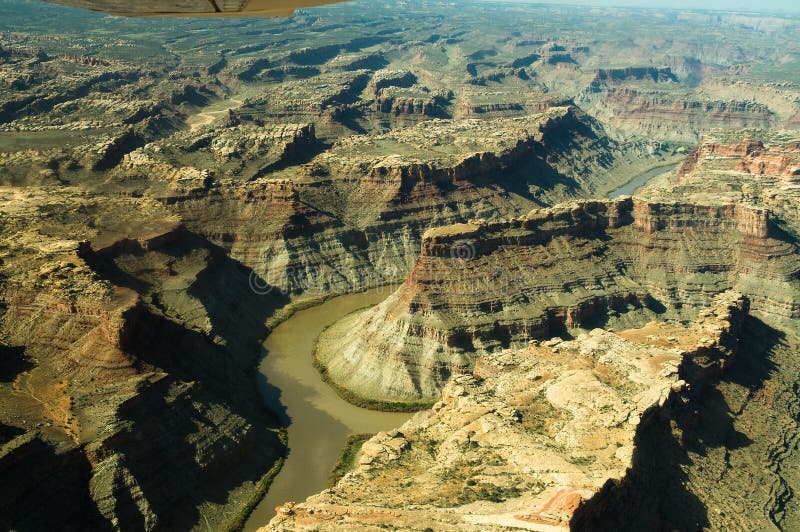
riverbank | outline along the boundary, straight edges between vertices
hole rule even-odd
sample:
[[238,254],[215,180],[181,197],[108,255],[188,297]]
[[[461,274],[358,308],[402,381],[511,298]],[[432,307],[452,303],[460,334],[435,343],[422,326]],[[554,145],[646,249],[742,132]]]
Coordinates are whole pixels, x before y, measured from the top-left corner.
[[312,352],[314,366],[318,371],[322,380],[336,391],[339,396],[349,403],[362,408],[387,412],[413,413],[430,408],[437,401],[412,401],[404,402],[400,401],[380,400],[364,397],[338,384],[330,375],[324,363],[319,357],[319,340],[331,327],[343,319],[368,311],[373,306],[369,306],[357,309],[324,328],[316,338]]
[[[330,294],[298,300],[277,311],[267,322],[268,336],[264,344],[266,353],[259,367],[259,385],[268,408],[276,412],[287,427],[289,453],[283,465],[284,469],[272,476],[273,486],[253,509],[243,529],[249,531],[265,525],[273,517],[275,507],[287,501],[298,501],[327,487],[326,481],[342,456],[342,449],[349,450],[349,438],[356,434],[372,433],[397,427],[414,412],[429,408],[434,402],[398,402],[380,401],[360,396],[334,382],[316,356],[320,335],[335,323],[349,315],[365,311],[389,296],[397,286],[373,288],[368,292],[340,296]],[[675,168],[678,164],[668,163],[650,169],[634,177],[621,187],[609,193],[609,197],[630,194],[651,180]],[[371,425],[354,420],[342,422],[334,412],[337,408],[375,415],[406,416]],[[341,440],[341,445],[329,445],[330,449],[321,450],[317,444],[320,438],[330,443]],[[307,478],[310,467],[298,464],[317,459],[311,479]],[[309,322],[304,312],[314,316]]]
[[678,167],[681,162],[675,162],[664,165],[660,165],[634,177],[621,186],[607,193],[607,197],[612,199],[624,195],[633,195],[636,190],[647,184],[651,180],[668,172]]
[[363,293],[334,297],[329,296],[301,301],[277,315],[269,323],[271,331],[264,344],[265,354],[259,368],[259,387],[267,407],[276,412],[287,427],[288,453],[283,466],[262,501],[257,505],[245,523],[244,530],[250,531],[266,525],[273,516],[276,507],[288,501],[301,501],[328,486],[330,475],[349,437],[354,434],[379,432],[401,426],[411,414],[380,412],[359,407],[345,401],[323,380],[313,364],[313,349],[319,335],[325,327],[356,310],[377,304],[393,292],[393,287],[381,287]]

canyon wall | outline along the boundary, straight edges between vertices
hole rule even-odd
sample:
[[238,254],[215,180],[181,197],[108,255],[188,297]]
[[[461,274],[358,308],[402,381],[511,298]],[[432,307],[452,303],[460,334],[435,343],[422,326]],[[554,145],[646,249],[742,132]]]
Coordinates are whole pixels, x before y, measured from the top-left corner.
[[780,120],[766,105],[750,101],[728,100],[696,100],[674,94],[643,91],[631,88],[609,88],[600,92],[593,84],[592,89],[597,94],[579,99],[595,117],[613,130],[618,130],[627,135],[643,135],[667,141],[694,143],[700,140],[703,133],[715,128],[724,127],[730,129],[776,127]]
[[[618,145],[603,138],[599,126],[575,108],[565,107],[526,117],[498,120],[494,122],[468,121],[457,124],[441,121],[428,122],[382,135],[354,137],[341,141],[292,172],[276,172],[269,181],[256,179],[249,182],[207,174],[171,179],[169,189],[153,182],[151,192],[159,191],[163,201],[186,223],[187,227],[227,250],[233,259],[253,269],[264,284],[286,293],[316,295],[332,292],[343,293],[403,279],[415,262],[422,234],[429,228],[480,218],[494,219],[525,213],[533,207],[573,196],[584,196],[618,182],[619,176],[637,171],[644,145]],[[421,150],[419,140],[425,138],[448,138],[448,142],[431,143]],[[119,175],[130,175],[131,170],[123,165]],[[249,157],[237,151],[233,159]]]
[[317,357],[332,381],[358,395],[375,400],[415,401],[435,398],[452,375],[469,371],[477,355],[532,339],[556,336],[570,329],[622,323],[630,325],[654,316],[690,317],[719,293],[732,287],[749,295],[754,309],[791,320],[799,316],[797,274],[800,269],[794,245],[772,235],[767,212],[757,208],[652,202],[630,199],[582,202],[536,211],[509,221],[469,223],[428,231],[423,238],[421,256],[401,288],[375,309],[346,319],[327,331],[320,340]]
[[[366,530],[384,525],[404,531],[429,527],[438,530],[495,530],[522,529],[546,531],[578,526],[606,485],[626,479],[637,460],[640,433],[670,417],[690,397],[689,389],[731,364],[737,354],[739,337],[747,314],[747,301],[739,293],[723,292],[688,326],[652,322],[643,328],[616,333],[595,329],[567,342],[558,339],[495,352],[480,358],[471,372],[453,377],[445,386],[440,400],[429,410],[420,413],[396,430],[379,433],[362,445],[355,467],[331,488],[302,502],[284,504],[265,530],[338,529]],[[697,515],[685,512],[686,528],[701,525]],[[698,362],[706,369],[703,373],[690,370]]]
[[[3,352],[1,390],[3,427],[25,427],[24,431],[4,430],[0,464],[9,481],[0,501],[3,526],[10,529],[81,528],[188,528],[204,518],[216,526],[227,526],[251,500],[256,485],[284,451],[274,417],[263,409],[249,373],[258,356],[266,318],[281,302],[251,292],[246,271],[153,202],[120,199],[97,203],[95,198],[76,190],[36,191],[3,192],[4,229],[17,237],[3,254],[0,335]],[[41,512],[42,501],[53,499],[51,511]],[[46,237],[56,227],[62,239]],[[89,228],[102,220],[103,231]]]
[[[306,500],[283,504],[267,530],[366,528],[388,524],[401,529],[483,530],[572,528],[708,529],[790,528],[800,513],[791,495],[800,483],[792,465],[797,458],[800,367],[798,317],[797,190],[792,169],[797,163],[796,133],[711,134],[680,169],[657,178],[633,198],[569,203],[503,221],[477,220],[426,231],[418,261],[400,289],[377,307],[347,316],[322,334],[315,355],[325,374],[351,401],[412,406],[431,397],[441,400],[398,429],[378,434],[361,446],[353,469],[329,489]],[[626,395],[652,384],[644,404]],[[660,377],[646,377],[638,364],[645,364]]]

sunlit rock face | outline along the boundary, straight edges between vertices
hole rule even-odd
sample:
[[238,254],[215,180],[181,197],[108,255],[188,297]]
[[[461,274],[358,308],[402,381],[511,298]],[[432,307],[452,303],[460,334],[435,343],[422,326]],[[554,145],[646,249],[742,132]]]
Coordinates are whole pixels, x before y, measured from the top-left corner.
[[540,531],[585,530],[576,525],[596,520],[609,486],[630,482],[641,464],[640,434],[658,425],[681,406],[691,385],[684,381],[693,365],[699,367],[697,387],[705,374],[717,373],[735,358],[740,332],[747,315],[747,300],[735,291],[727,291],[717,297],[686,326],[655,321],[618,333],[595,328],[568,342],[558,338],[500,351],[481,357],[470,373],[456,376],[442,389],[441,400],[397,429],[379,433],[362,445],[356,466],[335,485],[303,502],[286,503],[263,531],[320,530],[373,530],[385,526],[401,530],[415,530],[470,531],[523,529]]
[[294,13],[295,9],[333,3],[342,0],[149,0],[130,2],[123,0],[54,0],[55,3],[110,13],[115,15],[134,16],[258,16],[277,17],[290,16]]

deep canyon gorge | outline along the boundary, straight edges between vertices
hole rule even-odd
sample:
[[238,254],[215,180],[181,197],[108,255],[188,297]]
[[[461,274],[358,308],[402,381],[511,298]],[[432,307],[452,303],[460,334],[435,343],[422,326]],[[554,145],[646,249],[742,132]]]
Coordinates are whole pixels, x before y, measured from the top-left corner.
[[800,519],[800,356],[800,77],[800,18],[794,15],[675,9],[592,8],[495,2],[349,2],[299,11],[290,18],[124,18],[30,0],[0,0],[0,526],[9,530],[565,530],[795,530]]

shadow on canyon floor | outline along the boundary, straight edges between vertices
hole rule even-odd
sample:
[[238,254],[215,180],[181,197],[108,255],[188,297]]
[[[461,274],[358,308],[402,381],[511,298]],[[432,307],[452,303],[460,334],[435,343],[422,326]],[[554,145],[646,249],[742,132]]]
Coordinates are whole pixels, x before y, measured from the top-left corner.
[[257,171],[249,180],[251,181],[259,179],[273,173],[295,166],[299,166],[311,162],[315,157],[331,148],[332,144],[324,142],[318,139],[314,141],[304,144],[302,149],[296,149],[291,154],[272,164],[265,166]]
[[565,190],[565,196],[574,195],[580,188],[580,184],[572,177],[563,174],[548,162],[544,153],[540,153],[535,149],[530,156],[521,161],[506,168],[502,179],[497,182],[509,192],[515,193],[522,197],[539,204],[544,205],[536,195],[537,189],[544,191],[552,191],[559,187]]
[[[286,451],[275,430],[286,413],[267,411],[256,387],[254,369],[261,352],[261,343],[268,333],[265,321],[290,300],[278,290],[263,295],[253,288],[253,271],[228,257],[224,250],[185,230],[171,243],[149,252],[132,243],[119,252],[86,259],[100,276],[118,285],[134,289],[148,304],[140,305],[132,319],[136,332],[125,337],[125,348],[143,368],[154,367],[168,375],[149,383],[119,410],[123,430],[104,443],[107,451],[120,456],[113,479],[114,512],[125,528],[140,529],[150,526],[140,504],[145,500],[150,514],[159,516],[158,526],[170,529],[188,529],[205,518],[197,507],[202,501],[225,505],[232,490],[247,482],[256,483]],[[186,298],[174,299],[170,283],[183,276],[189,284]],[[201,306],[210,328],[201,330],[192,325]]]
[[[81,449],[74,449],[65,453],[57,454],[54,448],[38,437],[22,445],[22,449],[0,461],[0,468],[7,479],[14,479],[14,482],[2,482],[0,486],[0,530],[45,530],[78,531],[91,530],[100,532],[111,531],[113,527],[99,512],[89,490],[92,467]],[[42,506],[43,501],[47,501],[46,511]],[[71,486],[66,491],[63,486]]]
[[20,435],[25,433],[25,430],[20,428],[0,423],[0,445],[3,445],[9,442],[16,437]]
[[24,347],[0,345],[0,382],[10,383],[20,374],[33,368],[36,365],[26,355]]
[[[256,483],[285,451],[276,433],[269,430],[270,424],[262,417],[243,411],[241,405],[228,403],[202,386],[176,379],[168,378],[157,383],[138,400],[136,406],[124,412],[124,418],[131,423],[129,432],[108,445],[121,456],[123,471],[136,480],[138,489],[152,512],[159,517],[159,528],[167,530],[187,530],[204,519],[197,505],[202,501],[223,505],[229,501],[230,492],[244,482]],[[141,509],[131,495],[135,491],[119,478],[114,493],[116,501],[115,513],[121,522],[132,529],[144,529]],[[223,437],[213,438],[202,435],[205,430],[227,432]],[[230,419],[231,412],[241,419]],[[231,429],[230,425],[238,425],[238,429]],[[158,467],[159,462],[170,467]]]

